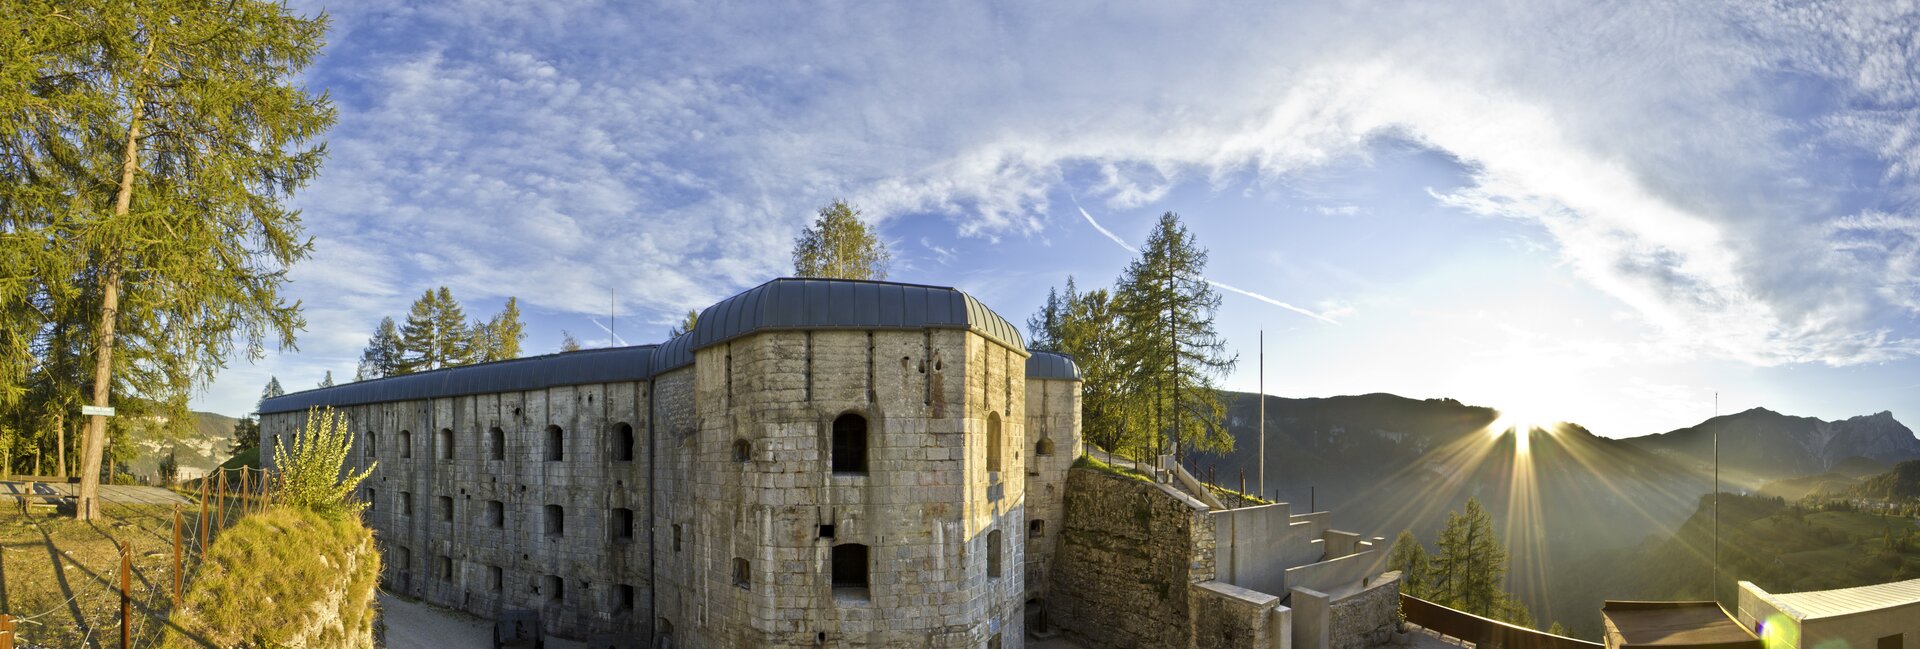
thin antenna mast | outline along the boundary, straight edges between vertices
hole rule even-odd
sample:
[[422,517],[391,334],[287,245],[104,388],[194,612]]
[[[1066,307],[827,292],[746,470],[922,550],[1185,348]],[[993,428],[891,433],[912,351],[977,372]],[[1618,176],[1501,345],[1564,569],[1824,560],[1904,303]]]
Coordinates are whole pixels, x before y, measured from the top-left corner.
[[1260,330],[1259,335],[1258,369],[1259,403],[1258,413],[1259,423],[1259,450],[1258,479],[1259,485],[1257,493],[1265,494],[1264,469],[1266,438],[1264,432],[1265,417],[1264,415],[1266,394],[1264,390],[1264,330]]
[[[1720,468],[1718,434],[1719,426],[1716,422],[1713,435],[1714,473],[1713,517],[1714,525],[1713,580],[1710,585],[1710,589],[1716,602],[1719,602],[1718,588],[1720,577],[1719,552],[1720,548],[1720,526],[1719,522]],[[1716,419],[1719,415],[1719,399],[1718,392],[1714,391],[1714,415]]]
[[615,321],[615,289],[610,287],[609,292],[609,347],[615,346],[618,339],[617,334],[617,324]]

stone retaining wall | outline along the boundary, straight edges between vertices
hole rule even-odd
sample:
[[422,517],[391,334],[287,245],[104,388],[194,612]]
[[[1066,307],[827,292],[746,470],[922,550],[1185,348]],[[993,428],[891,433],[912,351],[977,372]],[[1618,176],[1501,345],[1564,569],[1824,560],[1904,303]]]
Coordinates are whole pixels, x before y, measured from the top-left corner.
[[1376,578],[1358,593],[1333,601],[1329,612],[1331,649],[1357,649],[1384,644],[1389,640],[1399,609],[1400,572],[1387,572]]
[[1046,604],[1049,617],[1069,636],[1091,646],[1126,648],[1193,647],[1195,583],[1213,579],[1214,527],[1205,505],[1166,486],[1089,469],[1072,469],[1065,490],[1064,517],[1050,596]]

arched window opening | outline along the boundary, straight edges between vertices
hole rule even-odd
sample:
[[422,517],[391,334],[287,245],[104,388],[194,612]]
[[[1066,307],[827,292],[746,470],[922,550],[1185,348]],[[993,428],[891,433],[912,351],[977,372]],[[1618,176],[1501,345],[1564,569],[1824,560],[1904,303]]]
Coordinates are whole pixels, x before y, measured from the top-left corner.
[[543,586],[542,591],[546,598],[554,602],[565,602],[565,586],[564,581],[560,576],[554,575],[546,575],[543,579]]
[[451,581],[453,576],[453,566],[451,558],[446,555],[440,555],[437,560],[438,565],[436,572],[437,578],[442,581]]
[[1029,528],[1028,535],[1029,539],[1043,537],[1045,533],[1045,520],[1034,520],[1029,522]]
[[549,425],[546,429],[546,448],[545,457],[546,461],[564,461],[564,432],[558,425]]
[[614,608],[614,612],[619,613],[629,613],[633,611],[635,607],[635,590],[632,585],[624,584],[620,584],[615,587]]
[[502,591],[504,581],[502,568],[498,566],[488,566],[487,571],[487,587],[490,592],[494,593],[498,593]]
[[733,581],[734,585],[743,589],[751,590],[751,571],[750,564],[747,559],[737,557],[733,559]]
[[830,570],[834,594],[856,596],[864,598],[869,596],[869,549],[867,545],[850,543],[832,546]]
[[454,432],[450,429],[444,428],[439,431],[437,440],[437,444],[439,448],[439,458],[449,460],[454,459]]
[[366,443],[365,454],[368,458],[377,456],[377,433],[369,430],[366,434]]
[[1003,445],[1001,419],[997,413],[990,413],[987,422],[987,471],[998,472],[1003,470],[1002,455],[1002,449]]
[[612,444],[613,457],[614,461],[629,462],[634,460],[634,427],[622,421],[614,426]]
[[439,519],[443,522],[451,522],[454,517],[454,500],[449,496],[438,496],[437,501]]
[[622,543],[631,542],[634,538],[634,521],[633,510],[629,508],[615,508],[612,512],[610,524],[613,541]]
[[495,528],[504,528],[504,506],[502,501],[494,500],[489,500],[486,504],[486,522],[488,527]]
[[412,502],[411,493],[404,491],[400,493],[400,514],[404,516],[412,516]]
[[565,526],[565,514],[562,505],[545,505],[545,533],[550,536],[564,536]]
[[1044,438],[1035,443],[1035,454],[1038,456],[1051,456],[1054,451],[1054,444],[1050,438]]
[[996,529],[990,532],[987,537],[987,570],[989,578],[997,578],[1002,576],[1003,546],[1003,536],[1001,531]]
[[402,430],[399,434],[400,454],[400,458],[411,458],[410,430]]
[[748,462],[751,458],[751,447],[749,442],[744,439],[735,439],[732,444],[732,455],[734,461],[742,463]]
[[866,473],[868,469],[868,423],[865,417],[854,413],[845,413],[835,419],[832,427],[833,439],[832,472],[837,473]]
[[504,460],[505,456],[505,446],[504,431],[499,427],[496,426],[489,429],[489,440],[490,456],[492,460]]

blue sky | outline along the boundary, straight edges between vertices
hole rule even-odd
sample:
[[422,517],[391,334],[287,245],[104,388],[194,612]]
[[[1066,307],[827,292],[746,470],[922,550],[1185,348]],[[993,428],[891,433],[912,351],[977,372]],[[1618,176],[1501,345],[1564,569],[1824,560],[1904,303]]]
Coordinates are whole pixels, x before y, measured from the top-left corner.
[[304,388],[328,370],[345,380],[374,325],[432,286],[448,285],[474,316],[518,295],[529,322],[528,354],[554,351],[563,330],[605,346],[610,290],[622,341],[657,342],[677,315],[790,271],[790,243],[818,206],[845,196],[878,225],[897,256],[891,279],[962,287],[1018,322],[1070,274],[1085,288],[1112,283],[1155,215],[1178,211],[1211,252],[1210,278],[1228,287],[1218,325],[1242,361],[1224,385],[1249,391],[1256,385],[1255,338],[1266,331],[1268,392],[1293,397],[1384,391],[1489,405],[1538,419],[1577,421],[1608,437],[1662,432],[1712,415],[1756,406],[1831,419],[1885,410],[1920,419],[1920,75],[1920,16],[1913,3],[1490,3],[1465,10],[1456,3],[1008,4],[525,3],[473,2],[294,3],[333,16],[330,44],[306,81],[330,92],[341,114],[321,178],[296,196],[317,253],[290,273],[310,323],[297,351],[227,368],[195,406],[235,415],[249,410],[267,376]]

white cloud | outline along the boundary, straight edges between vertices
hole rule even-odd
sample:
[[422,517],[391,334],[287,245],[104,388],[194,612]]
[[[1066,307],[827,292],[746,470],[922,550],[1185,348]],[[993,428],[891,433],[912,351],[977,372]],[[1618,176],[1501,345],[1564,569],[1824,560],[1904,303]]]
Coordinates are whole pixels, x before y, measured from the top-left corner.
[[[1912,201],[1920,158],[1911,3],[1863,3],[1836,7],[1546,2],[1479,8],[1427,3],[1095,7],[1061,4],[970,6],[541,3],[447,2],[333,6],[333,44],[312,77],[335,88],[342,116],[321,181],[300,195],[326,272],[295,270],[316,329],[307,352],[346,358],[381,314],[398,312],[418,289],[445,283],[469,301],[517,295],[531,307],[595,314],[612,286],[631,310],[669,314],[781,273],[791,237],[820,203],[846,196],[879,220],[932,213],[965,237],[1031,236],[1045,228],[1070,169],[1093,170],[1087,197],[1119,210],[1164,200],[1182,183],[1284,182],[1333,162],[1364,161],[1369,143],[1395,137],[1446,153],[1470,170],[1472,185],[1439,196],[1456,209],[1540,222],[1569,267],[1692,353],[1756,363],[1854,363],[1909,355],[1914,345],[1882,317],[1889,307],[1920,313],[1920,283],[1879,280],[1876,272],[1912,269],[1913,248],[1884,231],[1828,223],[1860,210],[1831,188],[1868,182]],[[1826,155],[1861,155],[1877,166],[1877,178],[1838,177]],[[1775,88],[1784,78],[1810,84],[1791,98]]]

